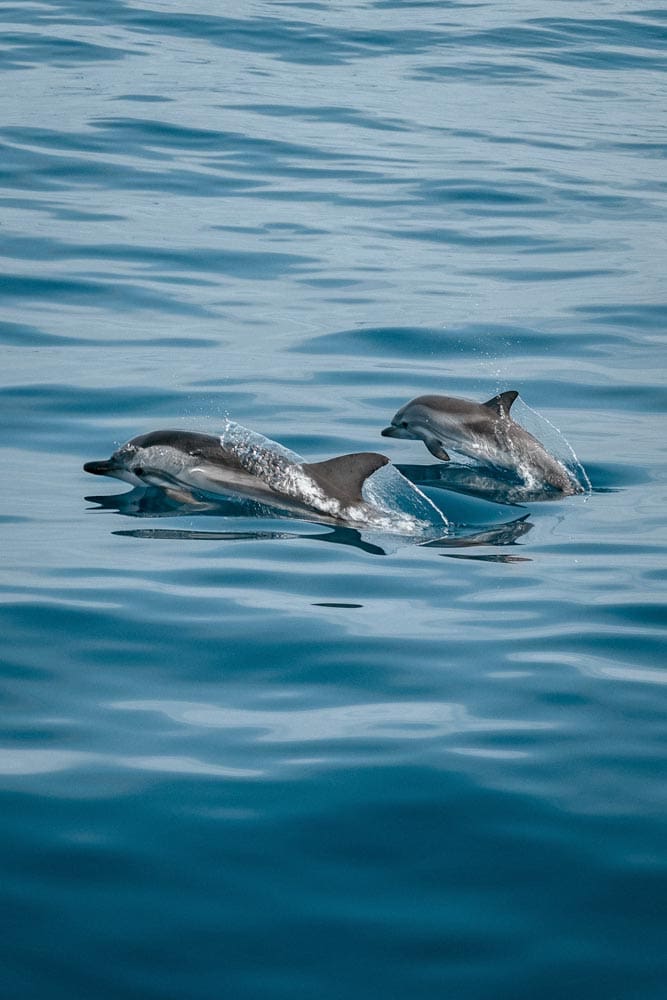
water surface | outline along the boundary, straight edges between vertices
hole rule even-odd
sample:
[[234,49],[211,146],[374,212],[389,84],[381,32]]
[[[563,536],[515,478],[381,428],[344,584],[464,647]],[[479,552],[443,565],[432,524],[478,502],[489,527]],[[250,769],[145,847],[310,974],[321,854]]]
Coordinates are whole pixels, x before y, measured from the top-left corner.
[[[52,0],[3,6],[0,104],[2,535],[3,730],[0,751],[3,982],[8,995],[53,1000],[85,998],[409,998],[659,1000],[665,982],[665,383],[665,13],[656,7],[620,3],[376,2],[234,4]],[[237,504],[195,511],[85,475],[81,467],[134,435],[169,425],[217,433],[230,417],[314,461],[355,450],[384,452],[420,483],[453,524],[449,536],[433,546],[269,515]],[[518,497],[435,464],[423,445],[378,436],[401,404],[422,392],[487,398],[512,388],[564,433],[591,478],[592,494],[554,502]]]

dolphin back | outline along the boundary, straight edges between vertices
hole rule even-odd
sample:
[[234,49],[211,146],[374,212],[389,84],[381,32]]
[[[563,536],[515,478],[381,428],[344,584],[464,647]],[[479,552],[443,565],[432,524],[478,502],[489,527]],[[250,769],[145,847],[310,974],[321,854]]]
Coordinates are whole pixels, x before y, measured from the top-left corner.
[[389,463],[389,459],[380,453],[356,453],[340,456],[319,463],[305,463],[301,466],[308,476],[315,482],[325,495],[335,498],[346,505],[363,502],[362,488],[365,481],[376,471]]
[[224,447],[219,437],[201,433],[182,430],[173,430],[167,429],[147,433],[131,440],[130,444],[140,448],[163,447],[170,447],[189,455],[194,459],[206,461],[212,464],[241,469],[243,466],[233,452]]

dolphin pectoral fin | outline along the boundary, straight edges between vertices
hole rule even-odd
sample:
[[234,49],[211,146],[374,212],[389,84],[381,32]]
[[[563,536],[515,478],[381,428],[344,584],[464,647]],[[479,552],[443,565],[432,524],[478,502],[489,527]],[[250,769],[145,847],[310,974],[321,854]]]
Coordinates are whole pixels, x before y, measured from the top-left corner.
[[482,405],[494,411],[500,415],[508,415],[511,407],[519,394],[517,391],[509,390],[495,396],[484,403]]
[[451,461],[449,454],[443,448],[441,443],[437,439],[433,438],[424,441],[428,449],[433,456],[443,461]]
[[302,468],[326,495],[333,497],[347,504],[363,502],[362,487],[367,478],[380,468],[389,463],[389,458],[378,453],[356,453],[341,456],[318,463],[303,463]]

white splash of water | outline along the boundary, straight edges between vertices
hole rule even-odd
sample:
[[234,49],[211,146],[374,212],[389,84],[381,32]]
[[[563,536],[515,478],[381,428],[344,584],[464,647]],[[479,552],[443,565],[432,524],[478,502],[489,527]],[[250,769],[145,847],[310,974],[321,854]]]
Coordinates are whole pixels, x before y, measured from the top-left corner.
[[422,532],[429,529],[435,529],[441,533],[445,532],[448,526],[448,522],[445,516],[440,510],[427,496],[405,477],[390,463],[379,469],[368,478],[362,488],[363,499],[399,524],[401,520],[409,521],[413,528],[406,533]]
[[226,417],[224,422],[222,431],[219,436],[222,444],[225,449],[239,454],[239,461],[242,455],[248,454],[250,460],[268,452],[270,452],[277,457],[282,457],[288,462],[294,464],[301,464],[305,461],[303,457],[279,443]]
[[304,461],[302,457],[274,441],[233,421],[226,419],[220,438],[223,448],[234,456],[246,471],[258,477],[278,493],[304,502],[321,513],[336,517],[340,515],[340,504],[336,500],[326,497],[317,485],[304,471],[302,465]]
[[587,494],[591,492],[592,486],[589,477],[571,445],[560,430],[550,421],[540,413],[528,405],[520,396],[515,402],[512,409],[512,418],[537,438],[543,445],[566,469]]

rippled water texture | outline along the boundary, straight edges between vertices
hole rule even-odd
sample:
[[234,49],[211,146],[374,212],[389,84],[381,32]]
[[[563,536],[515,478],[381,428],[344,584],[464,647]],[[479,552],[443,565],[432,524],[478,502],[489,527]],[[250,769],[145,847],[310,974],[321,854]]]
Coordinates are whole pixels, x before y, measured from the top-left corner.
[[[0,6],[0,294],[2,494],[0,816],[3,996],[36,1000],[219,1000],[433,1000],[662,1000],[666,983],[665,662],[665,86],[667,19],[663,8],[605,0],[500,3],[355,0],[336,3],[30,0]],[[427,542],[290,517],[238,500],[194,504],[158,489],[135,490],[81,471],[135,435],[168,426],[219,434],[229,417],[314,462],[354,451],[384,452],[446,514],[448,531]],[[421,442],[381,438],[380,431],[404,402],[426,392],[484,400],[509,388],[562,432],[591,479],[591,493],[553,501],[493,471],[435,462]]]

